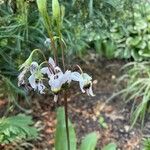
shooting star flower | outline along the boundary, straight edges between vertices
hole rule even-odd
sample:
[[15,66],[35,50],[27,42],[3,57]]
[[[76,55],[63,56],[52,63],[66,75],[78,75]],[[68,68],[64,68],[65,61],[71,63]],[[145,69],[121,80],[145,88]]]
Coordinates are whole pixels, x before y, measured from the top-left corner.
[[54,101],[57,101],[59,92],[61,91],[62,87],[65,83],[70,83],[71,81],[70,74],[71,76],[71,71],[67,70],[64,74],[62,71],[58,72],[57,73],[50,76],[49,84],[51,88],[51,90],[54,94]]
[[79,83],[79,85],[82,92],[85,93],[86,91],[87,95],[91,96],[95,96],[92,89],[92,78],[86,73],[81,73],[81,74],[77,72],[72,72],[71,77],[72,80],[80,82]]
[[44,91],[45,87],[43,83],[43,75],[39,66],[37,62],[32,62],[30,68],[30,72],[31,74],[29,78],[28,79],[31,86],[34,90],[37,90],[41,93],[39,94],[44,94]]
[[31,67],[33,52],[34,54],[35,50],[33,51],[32,52],[26,61],[21,65],[20,64],[19,70],[22,70],[18,77],[18,86],[20,86],[24,84],[25,84],[25,78],[24,80],[25,76],[25,75],[30,69],[30,65]]

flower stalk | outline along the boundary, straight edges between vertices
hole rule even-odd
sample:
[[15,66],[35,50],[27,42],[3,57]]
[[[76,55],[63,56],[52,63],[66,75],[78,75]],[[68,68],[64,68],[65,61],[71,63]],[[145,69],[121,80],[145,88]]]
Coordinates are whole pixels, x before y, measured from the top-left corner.
[[[54,95],[54,101],[57,102],[60,93],[63,92],[64,96],[64,99],[65,117],[66,133],[68,150],[70,150],[70,137],[69,132],[68,111],[68,91],[70,87],[71,81],[75,81],[79,82],[79,86],[82,92],[82,93],[86,93],[90,96],[94,96],[92,89],[92,79],[88,74],[83,72],[80,66],[78,64],[77,67],[79,68],[80,72],[73,72],[70,70],[66,70],[65,61],[65,52],[64,48],[65,44],[64,40],[62,38],[61,29],[60,25],[62,24],[58,21],[62,21],[59,15],[57,18],[56,14],[61,14],[59,11],[61,11],[59,6],[59,2],[55,3],[59,9],[57,9],[58,13],[56,13],[53,8],[53,14],[55,18],[54,18],[57,24],[57,28],[58,42],[59,47],[57,47],[53,33],[51,22],[52,21],[48,14],[46,7],[46,0],[37,0],[37,5],[38,3],[39,10],[44,20],[45,27],[47,31],[49,38],[51,49],[53,50],[54,60],[50,56],[48,62],[47,59],[41,50],[37,49],[34,50],[29,57],[21,67],[20,70],[22,70],[18,77],[18,84],[19,86],[25,84],[29,83],[31,87],[34,91],[38,91],[41,94],[45,94],[45,88],[50,88],[51,91]],[[33,61],[34,56],[33,56],[35,52],[39,52],[43,55],[44,60],[39,66],[37,61]],[[58,65],[58,48],[62,49],[61,50],[63,71],[62,70]],[[49,87],[45,86],[45,78],[47,82],[48,80]],[[27,80],[24,78],[29,74],[31,75],[27,77]]]
[[66,130],[67,140],[68,150],[70,150],[70,138],[69,131],[68,118],[68,107],[67,96],[67,92],[65,89],[64,94],[64,100],[65,114],[65,118]]

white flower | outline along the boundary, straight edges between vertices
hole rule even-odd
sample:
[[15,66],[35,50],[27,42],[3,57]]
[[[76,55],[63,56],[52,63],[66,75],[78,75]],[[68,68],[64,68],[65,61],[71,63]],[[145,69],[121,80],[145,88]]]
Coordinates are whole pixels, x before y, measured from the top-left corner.
[[49,84],[51,88],[51,90],[54,94],[58,94],[58,93],[61,89],[63,84],[68,83],[72,82],[71,81],[71,77],[70,79],[71,75],[71,71],[68,70],[64,73],[61,71],[57,73],[50,76]]
[[78,81],[80,86],[81,91],[84,93],[86,92],[88,95],[94,96],[94,94],[92,88],[92,78],[86,73],[81,73],[81,74],[77,72],[72,72],[71,75],[71,80]]
[[50,56],[48,61],[50,65],[54,68],[56,67],[56,65],[54,61]]
[[43,76],[41,72],[41,70],[37,62],[32,62],[30,68],[31,75],[28,79],[31,86],[34,90],[38,90],[41,94],[44,94],[44,91],[45,87],[42,80],[43,80]]
[[19,70],[21,70],[23,71],[19,74],[18,79],[18,86],[22,86],[20,85],[25,84],[25,80],[24,79],[25,75],[29,70],[30,66],[32,62],[32,58],[33,54],[35,51],[32,51],[32,52],[26,61],[21,65],[20,64]]

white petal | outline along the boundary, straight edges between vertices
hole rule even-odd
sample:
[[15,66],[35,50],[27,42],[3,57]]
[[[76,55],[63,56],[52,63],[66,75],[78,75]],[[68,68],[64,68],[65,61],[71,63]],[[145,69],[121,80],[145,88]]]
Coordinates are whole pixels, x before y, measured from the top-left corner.
[[46,74],[47,74],[48,68],[49,67],[44,67],[41,69],[41,73]]
[[95,96],[94,92],[93,94],[92,86],[92,82],[91,85],[89,89],[88,90],[88,91],[91,96]]
[[54,102],[57,102],[58,100],[58,95],[54,95]]
[[79,85],[82,92],[85,93],[85,91],[83,87],[84,87],[84,84],[81,82],[79,82]]
[[23,71],[19,74],[18,79],[18,86],[20,86],[25,83],[24,78],[27,71],[27,69],[23,69]]
[[38,63],[36,62],[32,62],[30,66],[30,71],[32,75],[35,71],[36,71],[38,67]]
[[71,80],[76,81],[80,81],[81,79],[81,74],[77,72],[72,72],[71,75]]
[[70,83],[72,79],[71,76],[71,71],[67,70],[65,73],[63,79],[65,84],[65,82],[66,82]]
[[88,96],[90,96],[89,89],[86,89],[86,92]]
[[40,94],[44,94],[44,92],[43,92],[45,88],[44,84],[41,82],[39,82],[38,85],[38,92],[39,90]]
[[62,76],[61,74],[60,81],[61,79],[61,84],[70,83],[71,81],[71,71],[67,70]]
[[50,56],[49,58],[49,62],[48,60],[49,64],[51,64],[54,69],[56,67],[56,65],[54,61]]
[[60,73],[59,72],[63,73],[61,69],[59,69],[61,68],[57,66],[54,68],[56,73]]
[[28,79],[31,86],[35,91],[37,88],[37,83],[35,81],[35,77],[33,73]]
[[47,67],[43,67],[41,70],[42,75],[43,74],[47,74],[50,79],[50,76],[53,74],[49,71],[51,71],[51,69]]
[[49,82],[49,86],[50,84],[51,89],[53,92],[58,90],[59,91],[60,90],[62,85],[59,79],[53,79],[55,80],[50,79]]
[[55,79],[52,85],[52,87],[57,88],[55,89],[60,89],[62,85],[60,80],[56,79],[56,81]]

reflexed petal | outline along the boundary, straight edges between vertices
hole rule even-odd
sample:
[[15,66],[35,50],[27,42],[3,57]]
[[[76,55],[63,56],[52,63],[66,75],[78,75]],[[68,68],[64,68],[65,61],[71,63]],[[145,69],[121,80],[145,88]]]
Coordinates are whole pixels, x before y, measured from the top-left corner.
[[86,92],[88,96],[90,96],[89,89],[86,89]]
[[81,75],[79,72],[72,72],[71,75],[71,80],[75,81],[79,81],[82,80]]
[[79,82],[79,85],[82,92],[85,93],[84,86],[85,85],[81,82]]
[[89,89],[88,90],[88,91],[91,96],[95,96],[94,92],[93,94],[92,86],[92,82],[91,85]]
[[63,73],[59,73],[58,78],[59,82],[60,80],[61,85],[66,83],[66,82],[70,83],[71,81],[71,71],[67,70],[63,75]]
[[25,69],[19,74],[18,79],[18,86],[20,86],[25,83],[24,78],[25,75],[28,69]]
[[67,70],[64,75],[63,78],[63,84],[66,82],[70,83],[72,79],[71,76],[71,71]]
[[51,64],[54,69],[56,67],[56,65],[54,61],[50,56],[49,58],[49,62],[48,60],[49,64]]
[[47,74],[50,79],[50,76],[53,74],[50,72],[50,68],[46,67],[43,67],[41,70],[42,75],[43,74]]
[[37,89],[37,85],[35,81],[35,76],[32,74],[28,79],[31,86],[35,91]]

